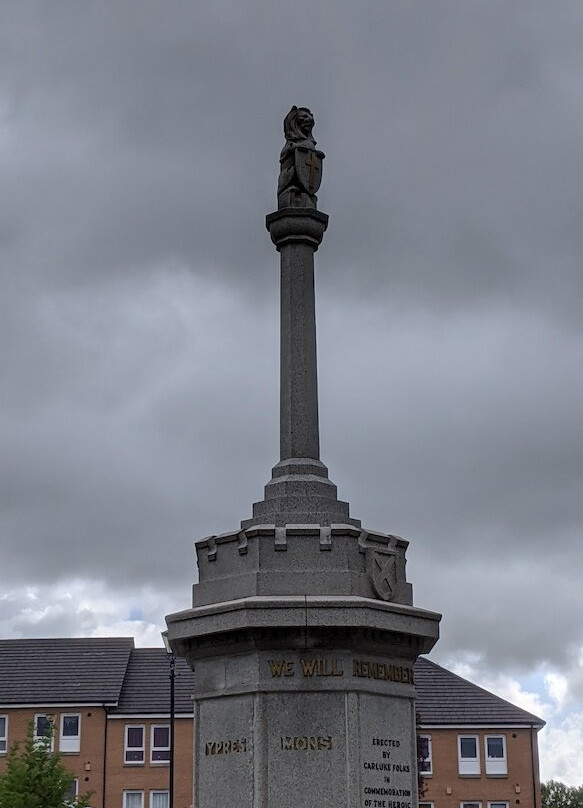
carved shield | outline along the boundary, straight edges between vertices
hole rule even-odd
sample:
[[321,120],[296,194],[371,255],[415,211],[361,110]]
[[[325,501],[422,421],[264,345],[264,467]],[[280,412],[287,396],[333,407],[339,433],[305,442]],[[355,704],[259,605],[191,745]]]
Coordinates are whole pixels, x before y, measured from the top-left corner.
[[373,589],[380,598],[386,601],[391,601],[395,595],[396,577],[396,556],[394,552],[389,550],[382,550],[378,548],[373,548],[369,546],[366,551],[367,557],[367,567]]
[[296,147],[294,155],[296,173],[300,183],[304,190],[312,196],[318,191],[321,182],[324,154],[317,150],[300,147]]

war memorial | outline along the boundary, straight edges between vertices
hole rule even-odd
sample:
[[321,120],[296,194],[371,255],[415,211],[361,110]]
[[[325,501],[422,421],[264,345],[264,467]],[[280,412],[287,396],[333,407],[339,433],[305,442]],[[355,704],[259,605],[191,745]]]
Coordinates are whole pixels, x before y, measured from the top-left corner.
[[281,153],[277,210],[266,217],[267,228],[281,260],[280,457],[265,488],[264,497],[234,531],[201,539],[195,545],[200,580],[193,587],[193,608],[166,617],[172,651],[187,660],[195,674],[194,806],[204,808],[415,808],[417,804],[414,661],[432,648],[438,637],[440,615],[413,606],[412,587],[406,576],[406,539],[364,528],[350,513],[348,503],[338,499],[336,488],[320,458],[314,283],[314,256],[327,230],[328,216],[316,207],[324,157],[312,135],[314,120],[309,109],[293,107],[284,120],[285,145]]

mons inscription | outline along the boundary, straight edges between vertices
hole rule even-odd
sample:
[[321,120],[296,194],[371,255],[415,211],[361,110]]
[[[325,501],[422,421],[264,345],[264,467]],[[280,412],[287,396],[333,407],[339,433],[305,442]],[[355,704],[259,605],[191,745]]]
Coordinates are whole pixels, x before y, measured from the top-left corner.
[[326,736],[280,736],[281,749],[289,751],[330,751],[333,747],[333,740],[331,735]]

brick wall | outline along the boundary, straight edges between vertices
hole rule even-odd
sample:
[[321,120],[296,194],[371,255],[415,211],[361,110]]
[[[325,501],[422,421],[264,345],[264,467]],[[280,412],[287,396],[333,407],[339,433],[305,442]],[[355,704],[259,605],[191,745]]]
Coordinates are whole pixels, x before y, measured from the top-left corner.
[[[464,730],[456,729],[420,730],[421,734],[431,735],[433,756],[433,775],[424,778],[427,787],[421,801],[431,803],[437,808],[460,808],[461,801],[472,801],[481,802],[483,808],[487,808],[489,801],[507,802],[510,808],[540,808],[540,786],[539,782],[536,731],[529,728],[476,730],[470,727]],[[478,735],[480,774],[472,776],[460,776],[458,766],[458,735]],[[486,735],[505,735],[506,744],[507,775],[486,775],[485,744],[484,740]]]
[[[93,791],[91,803],[94,808],[123,808],[123,791],[135,789],[144,793],[144,808],[149,808],[150,790],[169,790],[169,765],[165,763],[151,763],[150,758],[150,727],[154,724],[158,725],[169,724],[169,718],[147,719],[138,716],[130,719],[106,718],[106,711],[101,707],[75,707],[60,708],[40,707],[21,709],[0,708],[0,715],[8,716],[8,751],[16,741],[25,739],[28,723],[34,719],[35,714],[43,713],[54,717],[54,750],[60,752],[60,722],[62,713],[80,715],[80,752],[63,754],[62,763],[79,779],[79,792]],[[175,791],[174,808],[192,808],[192,796],[193,718],[177,718],[175,724]],[[124,762],[125,736],[125,724],[145,726],[144,739],[144,764],[130,765]],[[0,754],[0,774],[5,770],[7,754]]]
[[[139,717],[131,718],[113,718],[108,721],[106,797],[104,808],[122,808],[122,795],[124,790],[144,791],[144,808],[149,807],[149,794],[151,790],[167,790],[169,786],[169,768],[168,764],[152,763],[150,746],[152,725],[168,724],[168,719],[144,719]],[[174,808],[190,808],[192,800],[193,718],[177,718],[175,722],[174,795]],[[140,764],[128,764],[124,762],[125,736],[125,725],[140,725],[145,727],[144,738],[145,743],[144,762]]]
[[[105,725],[105,710],[101,707],[78,707],[74,705],[66,708],[58,708],[41,706],[23,709],[12,709],[0,708],[0,714],[8,716],[8,751],[14,743],[25,739],[29,722],[34,719],[35,714],[44,714],[54,716],[54,750],[60,752],[60,734],[61,714],[80,714],[80,752],[63,754],[63,763],[79,780],[79,792],[94,791],[93,802],[94,806],[101,806],[103,798],[103,772]],[[0,755],[0,774],[5,768],[6,755]]]

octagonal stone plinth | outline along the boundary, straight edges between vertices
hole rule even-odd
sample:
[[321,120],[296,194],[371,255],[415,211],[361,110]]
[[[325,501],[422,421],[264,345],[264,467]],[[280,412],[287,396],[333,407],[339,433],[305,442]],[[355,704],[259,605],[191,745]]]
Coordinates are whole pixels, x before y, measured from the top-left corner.
[[428,651],[437,639],[439,615],[411,607],[358,597],[298,597],[255,597],[198,607],[167,617],[168,633],[173,649],[188,660],[195,673],[195,803],[203,808],[311,808],[315,805],[327,808],[375,808],[381,799],[386,807],[414,808],[417,799],[415,718],[413,664],[418,655]]

